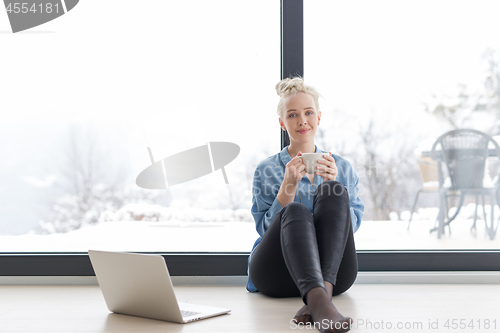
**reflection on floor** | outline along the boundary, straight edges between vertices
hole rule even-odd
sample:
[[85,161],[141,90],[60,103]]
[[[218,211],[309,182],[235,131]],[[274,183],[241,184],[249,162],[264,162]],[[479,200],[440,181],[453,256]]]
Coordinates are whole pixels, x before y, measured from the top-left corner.
[[[109,313],[98,286],[0,286],[1,301],[0,306],[0,331],[22,333],[49,333],[142,332],[291,332],[301,329],[289,321],[302,304],[300,298],[277,299],[264,296],[258,293],[247,293],[242,285],[229,285],[199,286],[175,286],[179,301],[230,308],[233,312],[229,314],[183,325],[148,319]],[[349,291],[333,298],[333,302],[342,314],[352,317],[354,321],[352,332],[440,332],[449,331],[472,332],[498,332],[500,328],[500,317],[497,312],[500,307],[500,285],[383,285],[355,284]],[[317,332],[317,330],[305,330],[300,331]]]

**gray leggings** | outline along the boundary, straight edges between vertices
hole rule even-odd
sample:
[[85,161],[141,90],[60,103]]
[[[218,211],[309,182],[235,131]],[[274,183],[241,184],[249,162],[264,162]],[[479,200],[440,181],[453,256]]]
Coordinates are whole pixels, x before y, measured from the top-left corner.
[[264,294],[274,297],[292,297],[301,296],[306,304],[306,292],[315,287],[325,288],[324,281],[332,283],[334,287],[333,295],[341,294],[351,287],[356,278],[358,269],[356,252],[350,216],[350,207],[347,191],[341,183],[334,181],[327,181],[318,186],[315,193],[313,203],[313,214],[301,203],[293,202],[285,206],[275,217],[253,254],[249,269],[251,279],[256,288]]

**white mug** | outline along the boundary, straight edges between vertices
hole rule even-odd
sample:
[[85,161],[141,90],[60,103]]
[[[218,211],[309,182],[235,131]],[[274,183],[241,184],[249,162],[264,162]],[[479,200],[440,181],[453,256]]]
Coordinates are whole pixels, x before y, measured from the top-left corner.
[[[323,153],[302,153],[301,157],[306,167],[306,173],[309,174],[315,174],[317,163],[318,160],[323,158]],[[324,171],[318,170],[322,173]]]

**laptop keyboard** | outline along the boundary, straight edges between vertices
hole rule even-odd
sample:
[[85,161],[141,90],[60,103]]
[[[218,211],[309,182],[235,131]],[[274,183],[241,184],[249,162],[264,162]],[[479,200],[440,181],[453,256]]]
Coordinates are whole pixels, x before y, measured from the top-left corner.
[[181,314],[183,318],[184,317],[195,315],[201,314],[201,312],[197,312],[184,310],[181,310]]

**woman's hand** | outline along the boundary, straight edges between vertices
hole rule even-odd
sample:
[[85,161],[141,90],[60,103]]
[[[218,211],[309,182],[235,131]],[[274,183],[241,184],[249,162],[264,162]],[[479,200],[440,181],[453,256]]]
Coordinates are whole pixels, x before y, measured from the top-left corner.
[[294,201],[295,194],[297,186],[305,174],[305,165],[301,157],[299,157],[303,154],[299,151],[297,155],[289,162],[287,164],[285,168],[285,173],[283,181],[277,195],[277,199],[281,206],[284,207],[289,203]]
[[285,185],[291,186],[295,186],[299,183],[306,173],[305,165],[301,157],[299,157],[303,154],[299,151],[295,157],[291,159],[292,160],[286,164],[285,170],[284,181]]
[[324,159],[322,159],[318,160],[318,164],[316,168],[317,169],[315,173],[323,178],[324,181],[331,180],[335,180],[337,175],[338,175],[338,171],[334,158],[333,158],[331,153],[327,153],[329,154],[323,154]]

